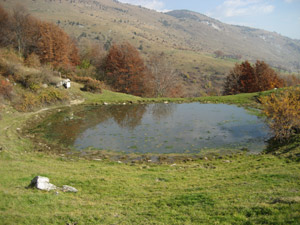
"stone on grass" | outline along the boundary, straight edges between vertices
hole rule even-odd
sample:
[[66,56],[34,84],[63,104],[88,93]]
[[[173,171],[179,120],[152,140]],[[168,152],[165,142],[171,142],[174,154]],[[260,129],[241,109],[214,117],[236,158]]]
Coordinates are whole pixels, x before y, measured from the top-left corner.
[[49,182],[49,178],[40,176],[37,176],[34,178],[33,179],[28,187],[32,188],[36,188],[40,190],[50,191],[52,190],[56,190],[57,188],[56,186],[50,183]]
[[64,192],[72,192],[76,193],[79,191],[77,189],[71,186],[65,185],[63,185],[61,190]]

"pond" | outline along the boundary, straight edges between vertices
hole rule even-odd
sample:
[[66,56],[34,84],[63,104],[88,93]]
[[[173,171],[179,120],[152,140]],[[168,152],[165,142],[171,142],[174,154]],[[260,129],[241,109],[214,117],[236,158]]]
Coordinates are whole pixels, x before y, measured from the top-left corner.
[[42,132],[46,138],[81,151],[85,149],[106,150],[129,153],[197,153],[213,149],[222,151],[228,149],[246,149],[252,152],[261,152],[265,146],[265,142],[270,136],[270,132],[264,121],[254,115],[250,114],[243,108],[232,105],[218,104],[204,104],[196,103],[174,104],[156,104],[116,105],[80,107],[71,108],[52,115],[36,128],[36,132]]

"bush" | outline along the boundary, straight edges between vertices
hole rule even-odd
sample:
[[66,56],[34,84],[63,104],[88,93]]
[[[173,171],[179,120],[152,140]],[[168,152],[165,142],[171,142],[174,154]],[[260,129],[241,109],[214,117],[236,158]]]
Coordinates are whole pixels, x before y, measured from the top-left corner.
[[104,85],[103,83],[95,79],[88,77],[84,77],[73,75],[69,75],[68,78],[75,82],[77,82],[83,84],[84,84],[84,87],[80,90],[96,93],[102,93],[102,88]]
[[39,102],[44,105],[46,104],[50,104],[59,101],[63,101],[68,100],[68,96],[63,92],[58,89],[51,87],[46,89],[45,89],[40,92],[38,96]]
[[31,92],[27,92],[23,94],[22,93],[21,99],[14,105],[17,110],[23,112],[31,111],[35,109],[38,105],[39,107],[39,100],[37,95]]
[[24,92],[18,102],[17,101],[14,105],[17,110],[23,112],[32,111],[35,109],[44,105],[48,105],[59,101],[65,101],[69,99],[67,95],[62,91],[53,87],[49,87],[51,88],[43,89],[36,93],[35,93],[28,91]]
[[31,53],[25,60],[25,65],[29,67],[37,68],[41,66],[41,65],[40,61],[39,56],[34,53]]
[[81,89],[84,91],[86,91],[94,93],[100,93],[102,92],[101,87],[101,82],[93,79],[89,78],[85,83],[83,88]]
[[11,100],[12,96],[12,92],[13,88],[12,84],[8,81],[4,79],[0,80],[0,96],[4,97],[6,99]]
[[274,93],[270,96],[262,98],[261,100],[263,104],[265,114],[269,117],[269,123],[271,128],[275,134],[275,139],[281,141],[289,140],[288,139],[295,134],[299,134],[300,132],[300,87],[289,89],[283,92],[280,92],[276,94]]

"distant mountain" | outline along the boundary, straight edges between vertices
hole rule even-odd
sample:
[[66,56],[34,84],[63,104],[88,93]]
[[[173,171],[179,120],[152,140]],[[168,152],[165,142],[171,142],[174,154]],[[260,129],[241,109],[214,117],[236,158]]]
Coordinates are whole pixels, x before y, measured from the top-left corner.
[[[218,92],[223,81],[225,74],[233,67],[235,62],[246,59],[252,61],[263,60],[275,67],[289,71],[300,71],[300,40],[294,40],[280,35],[276,33],[248,27],[229,25],[201,14],[185,10],[177,10],[166,13],[161,13],[138,6],[121,3],[115,0],[0,0],[0,4],[11,10],[16,3],[20,3],[27,7],[30,13],[39,18],[56,23],[79,41],[83,39],[89,39],[99,42],[108,46],[113,42],[128,41],[138,48],[146,59],[150,52],[163,51],[179,73],[187,96],[195,96],[210,92]],[[213,53],[217,51],[223,54],[217,59]]]
[[177,10],[166,13],[166,14],[178,19],[177,23],[170,25],[174,28],[182,31],[190,36],[189,40],[191,45],[195,46],[199,50],[211,51],[220,50],[229,55],[241,55],[244,59],[255,60],[257,59],[264,60],[275,67],[285,67],[291,70],[300,70],[300,40],[295,40],[285,37],[273,32],[242,26],[229,25],[201,14],[184,10]]

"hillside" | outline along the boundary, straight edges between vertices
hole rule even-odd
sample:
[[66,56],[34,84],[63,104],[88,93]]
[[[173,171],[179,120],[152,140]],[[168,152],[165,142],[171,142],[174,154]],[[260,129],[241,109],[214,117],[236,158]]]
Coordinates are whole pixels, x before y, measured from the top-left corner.
[[[238,59],[247,59],[253,61],[257,59],[264,60],[274,67],[291,71],[298,71],[300,67],[298,59],[300,58],[300,41],[287,38],[271,32],[245,27],[228,25],[198,13],[182,10],[173,11],[165,14],[141,7],[125,4],[112,0],[16,0],[10,1],[0,0],[1,4],[8,9],[12,9],[16,3],[21,3],[26,6],[30,13],[39,18],[56,23],[79,41],[86,38],[96,41],[108,46],[113,42],[128,41],[140,49],[146,59],[150,52],[164,51],[168,58],[179,72],[183,85],[186,89],[186,96],[198,96],[207,93],[217,93],[220,89],[224,76]],[[213,53],[218,50],[225,54],[223,58],[216,58]]]

